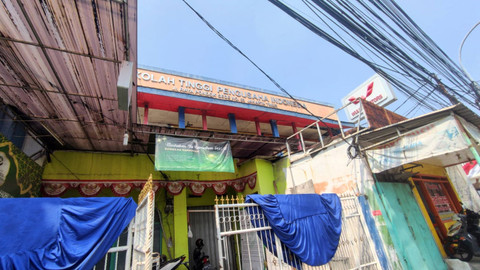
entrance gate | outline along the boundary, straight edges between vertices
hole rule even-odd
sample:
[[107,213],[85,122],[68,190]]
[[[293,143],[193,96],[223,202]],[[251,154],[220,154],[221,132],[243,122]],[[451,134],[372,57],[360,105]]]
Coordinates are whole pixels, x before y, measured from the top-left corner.
[[154,220],[154,203],[155,195],[152,184],[152,174],[140,193],[138,201],[140,202],[137,208],[135,218],[135,226],[133,248],[132,269],[138,270],[145,269],[152,269],[153,238]]
[[126,230],[119,237],[113,247],[109,249],[106,255],[94,268],[94,270],[103,270],[110,269],[118,270],[122,269],[148,270],[152,269],[153,238],[154,212],[154,205],[155,195],[152,184],[152,175],[151,175],[141,191],[138,199],[139,203],[136,212],[135,217],[131,222]]
[[[297,268],[308,269],[381,269],[377,256],[364,219],[358,199],[354,194],[345,194],[340,196],[342,204],[342,230],[336,254],[330,262],[324,265],[315,267],[307,265],[298,260],[293,254],[282,254],[281,249],[283,245],[273,232],[258,205],[254,203],[244,203],[243,198],[222,198],[216,200],[215,211],[219,260],[220,269],[230,270],[237,269],[294,269],[286,261],[285,255]],[[278,258],[267,250],[263,243],[270,245],[274,242],[277,249]],[[252,221],[258,224],[263,224],[263,227],[252,227]],[[252,207],[252,212],[257,214],[249,214],[245,208]]]

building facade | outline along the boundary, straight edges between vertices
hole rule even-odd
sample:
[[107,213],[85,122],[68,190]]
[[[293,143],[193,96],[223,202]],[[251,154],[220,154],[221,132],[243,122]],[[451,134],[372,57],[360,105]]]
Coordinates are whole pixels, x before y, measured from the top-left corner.
[[[291,98],[249,87],[183,74],[158,70],[139,69],[137,75],[137,123],[127,130],[129,151],[124,153],[61,151],[53,151],[51,162],[47,163],[43,175],[43,191],[46,196],[131,196],[135,199],[149,174],[153,174],[153,184],[156,191],[156,215],[157,219],[155,251],[171,257],[192,254],[196,239],[201,238],[205,241],[205,252],[211,256],[212,263],[216,263],[216,244],[213,208],[216,197],[233,198],[253,193],[264,194],[285,194],[286,178],[278,176],[286,168],[276,168],[275,161],[286,155],[287,143],[297,150],[315,143],[321,136],[326,142],[340,132],[340,127],[348,124],[339,122],[333,107],[322,103]],[[157,135],[178,138],[193,138],[213,143],[226,142],[230,144],[234,167],[234,172],[182,171],[155,170],[155,139]],[[318,128],[310,128],[303,136],[304,144],[296,137],[286,139],[298,130],[314,123],[318,116],[324,118]],[[144,137],[149,140],[135,140]]]

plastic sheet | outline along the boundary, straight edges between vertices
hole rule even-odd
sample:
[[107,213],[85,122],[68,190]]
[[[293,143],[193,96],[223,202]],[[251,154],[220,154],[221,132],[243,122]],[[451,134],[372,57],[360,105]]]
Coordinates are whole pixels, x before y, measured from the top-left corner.
[[71,198],[67,199],[53,198],[30,198],[0,199],[0,247],[0,269],[91,269],[102,258],[134,216],[137,204],[130,198],[97,198]]
[[[285,246],[303,262],[312,266],[317,266],[325,264],[331,260],[337,249],[340,236],[342,223],[341,214],[342,209],[339,197],[335,194],[325,194],[321,195],[315,194],[297,194],[293,195],[248,195],[245,202],[255,202],[259,205],[275,234]],[[267,248],[276,255],[275,245],[264,243]],[[295,267],[300,268],[298,265],[294,265],[294,262],[287,257],[286,262]],[[255,227],[264,225],[251,222]],[[249,210],[252,214],[253,207]],[[288,254],[285,249],[283,253]]]

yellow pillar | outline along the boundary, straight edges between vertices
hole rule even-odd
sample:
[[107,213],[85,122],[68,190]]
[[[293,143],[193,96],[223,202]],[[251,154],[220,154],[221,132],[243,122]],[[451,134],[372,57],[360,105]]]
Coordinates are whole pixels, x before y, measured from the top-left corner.
[[255,160],[255,161],[257,172],[257,181],[256,185],[258,186],[258,193],[261,194],[275,194],[277,193],[275,189],[274,182],[275,178],[274,175],[273,166],[271,162],[266,160],[258,159]]
[[187,212],[187,203],[186,188],[178,195],[174,196],[174,241],[174,257],[179,257],[183,255],[187,256],[186,257],[185,261],[188,261],[188,235]]

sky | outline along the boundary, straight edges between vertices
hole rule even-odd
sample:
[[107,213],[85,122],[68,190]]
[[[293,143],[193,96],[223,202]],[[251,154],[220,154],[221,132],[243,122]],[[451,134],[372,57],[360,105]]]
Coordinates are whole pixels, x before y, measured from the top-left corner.
[[[370,68],[313,33],[266,0],[187,0],[187,2],[212,24],[217,29],[293,96],[316,101],[340,108],[341,99],[374,74]],[[269,79],[205,25],[187,6],[182,0],[140,0],[138,4],[138,65],[161,68],[253,87],[276,92],[281,92]],[[460,45],[465,36],[474,25],[480,21],[480,0],[397,0],[396,2],[437,44],[458,65]],[[462,50],[462,64],[474,80],[480,81],[480,26],[477,26],[466,40]],[[393,89],[399,100],[388,106],[390,110],[395,110],[405,97],[398,90]],[[411,117],[428,112],[420,109],[407,116]],[[345,115],[340,113],[341,120],[345,120]],[[408,112],[397,111],[404,115]]]

